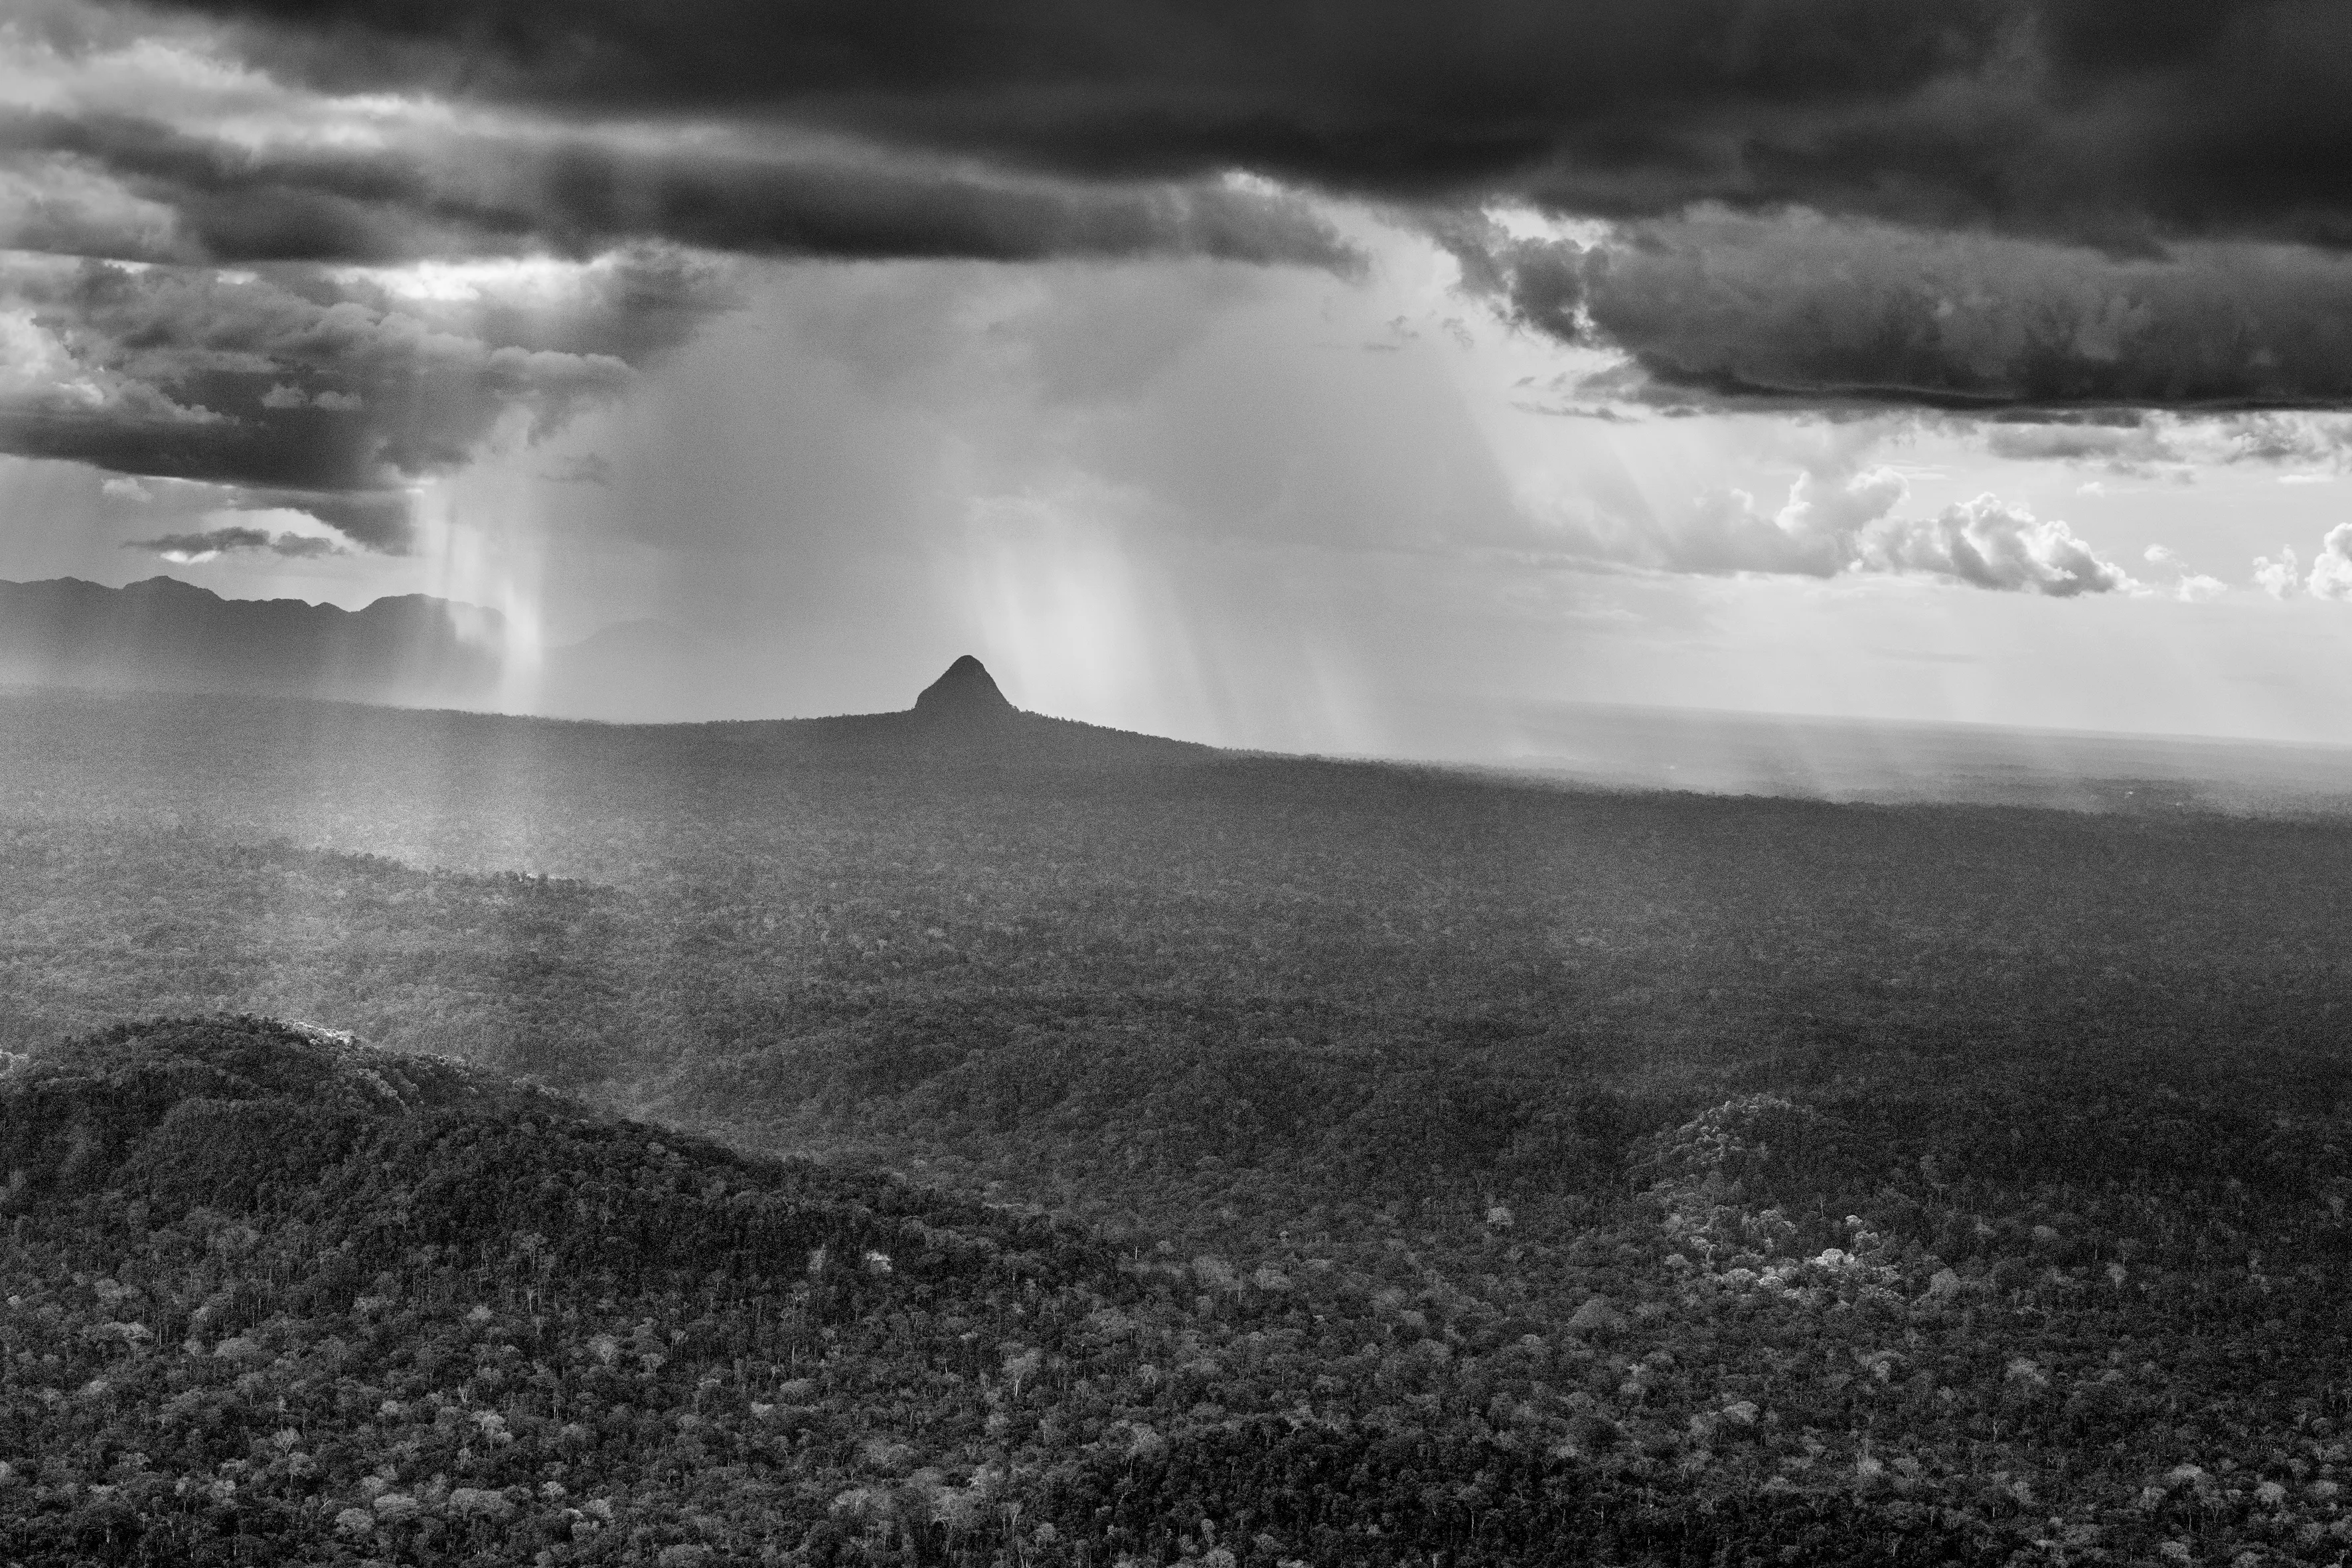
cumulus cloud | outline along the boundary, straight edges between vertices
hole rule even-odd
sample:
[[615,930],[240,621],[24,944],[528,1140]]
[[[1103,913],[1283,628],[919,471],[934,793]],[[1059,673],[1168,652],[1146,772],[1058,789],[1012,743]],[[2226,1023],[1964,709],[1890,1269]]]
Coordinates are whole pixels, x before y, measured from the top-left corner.
[[2253,562],[2252,578],[2256,585],[2278,600],[2289,599],[2303,594],[2336,602],[2352,602],[2352,523],[2340,523],[2330,529],[2323,538],[2307,574],[2303,570],[2300,554],[2291,546],[2282,548],[2276,557],[2256,556]]
[[2228,585],[2220,579],[2203,574],[2189,574],[2183,576],[2175,587],[2175,596],[2184,603],[2207,603],[2228,592]]
[[201,532],[173,534],[126,542],[121,548],[152,552],[176,563],[192,563],[213,559],[223,554],[245,552],[265,552],[287,558],[313,558],[344,552],[341,547],[328,538],[283,531],[274,536],[266,530],[233,524]]
[[1752,572],[1828,577],[1853,568],[1860,560],[1859,540],[1907,496],[1907,484],[1893,470],[1876,468],[1839,480],[1807,472],[1794,480],[1785,504],[1767,514],[1747,491],[1734,489],[1701,498],[1691,526],[1673,533],[1663,563],[1672,570],[1705,574]]
[[1947,508],[1932,520],[1883,521],[1867,531],[1861,541],[1857,563],[1864,570],[1922,572],[1985,588],[2067,597],[2130,588],[2133,580],[2117,565],[2100,557],[2062,521],[2038,521],[2030,511],[1988,494]]
[[2254,558],[2252,578],[2254,584],[2274,598],[2283,600],[2295,595],[2302,587],[2300,559],[2293,547],[2283,547],[2278,557],[2258,556]]
[[237,489],[247,505],[296,506],[371,549],[403,549],[414,483],[467,462],[501,427],[539,435],[633,384],[634,365],[661,352],[725,299],[717,276],[669,256],[643,255],[595,264],[425,280],[305,268],[261,273],[63,261],[20,256],[0,259],[0,329],[12,351],[0,373],[0,452],[82,461],[121,474],[193,479]]
[[1702,496],[1685,521],[1642,531],[1587,531],[1581,545],[1591,557],[1665,571],[1703,574],[1753,573],[1822,577],[1872,574],[1927,575],[1990,590],[2066,597],[2135,589],[2138,585],[2120,566],[2102,557],[2063,521],[2038,520],[2027,510],[1986,494],[1928,517],[1902,516],[1909,488],[1900,474],[1884,467],[1842,473],[1834,464],[1799,475],[1781,507],[1767,510],[1747,491],[1732,489]]
[[2305,582],[2306,588],[2315,596],[2341,602],[2352,601],[2352,523],[2342,523],[2331,529],[2325,537]]
[[2184,603],[2202,603],[2210,601],[2228,591],[2226,584],[2215,577],[2192,571],[2178,552],[2160,543],[2148,545],[2144,557],[2148,563],[2173,574],[2171,589],[2174,597]]

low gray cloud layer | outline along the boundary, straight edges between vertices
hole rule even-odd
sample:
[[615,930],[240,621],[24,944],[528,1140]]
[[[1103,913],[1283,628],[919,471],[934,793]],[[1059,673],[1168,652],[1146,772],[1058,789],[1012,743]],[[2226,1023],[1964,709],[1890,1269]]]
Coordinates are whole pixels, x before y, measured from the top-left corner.
[[[2119,256],[2075,246],[1788,215],[1698,216],[1632,225],[1601,246],[1512,238],[1488,224],[1441,224],[1438,233],[1464,261],[1465,283],[1520,322],[1567,341],[1599,340],[1624,349],[1668,394],[1792,405],[1910,404],[1959,410],[2339,407],[2352,405],[2352,257],[2293,245],[2182,244],[2161,255]],[[2038,439],[2088,448],[2125,437],[2086,430]]]
[[200,532],[172,534],[126,542],[122,548],[150,552],[178,561],[199,561],[222,554],[243,552],[264,552],[286,558],[309,559],[339,552],[339,547],[327,538],[288,531],[272,534],[265,530],[247,526],[231,525]]
[[[751,132],[625,144],[582,130],[503,122],[455,133],[430,124],[406,129],[394,145],[250,145],[121,113],[0,114],[0,148],[29,191],[12,218],[19,247],[132,259],[202,263],[296,260],[391,263],[435,256],[549,252],[584,257],[624,244],[667,243],[751,254],[845,259],[955,258],[995,261],[1177,255],[1347,268],[1356,258],[1301,197],[1204,180],[1115,184],[1055,180],[836,145],[818,149]],[[61,194],[96,176],[111,183],[125,199],[110,204],[60,199]]]

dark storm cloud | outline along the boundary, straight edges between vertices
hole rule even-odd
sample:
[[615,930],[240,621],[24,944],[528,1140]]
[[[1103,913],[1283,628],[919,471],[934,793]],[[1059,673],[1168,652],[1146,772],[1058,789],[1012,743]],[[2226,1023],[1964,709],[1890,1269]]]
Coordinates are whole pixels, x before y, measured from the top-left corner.
[[[498,428],[551,429],[695,330],[716,297],[675,248],[791,258],[988,259],[1191,256],[1353,270],[1362,264],[1304,192],[1367,197],[1432,228],[1462,261],[1465,284],[1534,331],[1622,349],[1642,374],[1562,403],[1912,404],[1972,412],[2352,406],[2352,264],[2324,247],[2352,239],[2352,8],[2331,0],[167,0],[145,6],[47,0],[21,25],[69,87],[0,116],[0,225],[19,249],[165,264],[0,277],[49,376],[0,379],[0,450],[283,496],[372,548],[403,547],[411,486],[468,462]],[[584,274],[560,309],[492,294],[452,310],[391,297],[339,266],[546,254],[581,260],[640,247],[638,262]],[[207,64],[141,96],[92,65],[147,26]],[[1618,224],[1598,248],[1505,236],[1475,214],[1499,199]],[[308,88],[393,92],[331,101]]]
[[541,432],[631,384],[634,363],[658,352],[719,300],[711,279],[677,259],[656,257],[604,268],[560,297],[452,307],[393,296],[366,276],[297,269],[278,276],[19,258],[0,275],[0,291],[25,314],[25,357],[46,361],[46,376],[16,379],[0,395],[0,451],[79,461],[117,472],[198,480],[238,489],[243,505],[299,507],[370,548],[401,550],[409,531],[407,484],[466,463],[501,422],[519,417]]
[[[0,233],[18,255],[0,263],[0,310],[21,311],[25,374],[0,379],[0,451],[232,487],[252,505],[296,505],[372,548],[403,547],[415,482],[460,467],[517,418],[540,434],[632,384],[633,371],[688,337],[726,298],[722,265],[691,259],[692,251],[838,259],[952,258],[1000,261],[1180,255],[1354,270],[1360,261],[1304,197],[1250,181],[1106,182],[1041,176],[766,127],[586,126],[412,99],[327,100],[248,69],[202,40],[180,37],[123,80],[124,15],[64,2],[47,38],[53,91],[0,117]],[[480,291],[457,309],[391,293],[355,268],[551,256],[577,261],[553,303],[524,289]],[[95,19],[111,25],[102,37],[65,35]],[[61,256],[139,265],[63,267]]]
[[117,223],[56,203],[33,208],[16,222],[18,247],[144,260],[205,261],[304,260],[389,263],[424,257],[547,250],[583,257],[628,242],[661,241],[743,253],[858,259],[901,258],[1015,260],[1180,255],[1349,268],[1354,258],[1328,225],[1295,195],[1210,184],[1116,185],[1018,177],[835,149],[823,157],[751,145],[624,148],[584,135],[425,136],[381,148],[254,148],[126,115],[0,114],[0,156],[100,172],[136,199],[169,208],[175,223],[163,235],[138,212]]
[[[0,156],[20,170],[47,165],[102,171],[137,198],[166,204],[175,216],[175,233],[157,234],[150,224],[106,222],[108,216],[46,204],[19,217],[11,238],[17,248],[145,260],[398,259],[415,253],[417,220],[434,216],[435,195],[422,172],[401,157],[310,152],[266,155],[128,115],[0,114]],[[486,215],[467,213],[476,227]]]
[[1236,166],[1344,192],[1421,199],[1521,192],[1560,209],[1618,216],[1656,215],[1695,201],[1784,205],[1936,224],[1976,222],[2124,241],[2153,231],[2352,239],[2352,9],[2329,0],[1470,0],[1440,7],[1414,0],[914,0],[894,5],[743,0],[180,0],[176,8],[243,23],[272,63],[341,87],[403,81],[573,113],[763,118],[1073,174],[1157,180]]
[[247,526],[232,525],[201,532],[164,535],[153,539],[128,542],[121,547],[183,560],[203,559],[226,553],[265,552],[289,558],[312,558],[341,552],[330,539],[288,531],[273,535],[265,530]]
[[541,229],[580,248],[638,235],[710,248],[761,254],[859,259],[948,258],[1012,261],[1067,258],[1205,257],[1260,263],[1294,262],[1347,271],[1357,261],[1330,226],[1294,196],[1201,184],[1097,185],[1006,178],[870,160],[822,161],[735,154],[626,155],[583,144],[568,148],[536,169],[530,210]]
[[[1628,225],[1598,247],[1508,238],[1489,226],[1443,224],[1438,235],[1464,258],[1465,286],[1485,293],[1509,317],[1564,339],[1605,341],[1624,350],[1670,394],[1761,402],[1916,404],[1962,410],[2340,407],[2352,405],[2352,257],[2303,246],[2181,242],[2157,255],[2124,255],[2024,238],[1931,232],[1869,221],[1782,216],[1702,217]],[[2032,437],[2056,457],[2130,446],[2130,437],[2086,426]]]

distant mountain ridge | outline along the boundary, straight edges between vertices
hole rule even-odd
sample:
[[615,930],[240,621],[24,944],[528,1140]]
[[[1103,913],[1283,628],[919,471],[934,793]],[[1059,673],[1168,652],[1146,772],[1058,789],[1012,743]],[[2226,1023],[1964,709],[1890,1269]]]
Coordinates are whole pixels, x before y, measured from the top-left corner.
[[506,624],[498,612],[422,595],[387,596],[356,611],[292,599],[234,600],[161,574],[118,589],[74,578],[0,584],[0,682],[119,689],[191,690],[314,697],[366,702],[465,706],[485,702],[498,690],[504,668]]
[[[0,584],[0,685],[328,700],[392,707],[494,708],[505,691],[507,625],[497,612],[419,594],[383,598],[356,612],[298,600],[233,600],[163,575],[116,589],[74,578]],[[964,654],[902,710],[824,718],[739,720],[646,726],[660,731],[704,730],[724,750],[746,743],[822,759],[967,761],[987,765],[1127,766],[1216,757],[1217,749],[1023,711],[1012,704],[978,658]],[[693,647],[659,623],[636,623],[548,653],[540,670],[541,697],[565,710],[560,693],[598,686],[616,663],[678,687],[690,687],[698,667]]]

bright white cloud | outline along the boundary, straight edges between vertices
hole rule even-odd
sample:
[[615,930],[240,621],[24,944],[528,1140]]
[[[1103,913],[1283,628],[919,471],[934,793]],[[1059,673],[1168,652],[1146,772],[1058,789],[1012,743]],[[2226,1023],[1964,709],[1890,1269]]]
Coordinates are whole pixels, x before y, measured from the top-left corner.
[[2327,532],[2305,584],[2314,596],[2336,601],[2352,601],[2352,522],[2338,524]]
[[2204,603],[2211,601],[2228,591],[2226,583],[2210,575],[2193,572],[2178,553],[2161,542],[2149,545],[2144,553],[2145,561],[2174,574],[2172,595],[2183,603]]
[[1904,476],[1882,465],[1846,475],[1818,469],[1800,474],[1782,506],[1767,514],[1745,490],[1734,489],[1701,496],[1689,526],[1669,530],[1648,561],[1633,557],[1628,563],[1696,574],[1761,573],[1827,577],[1851,574],[1916,574],[1991,590],[2065,597],[2129,589],[2136,585],[2126,572],[2100,555],[2063,521],[2040,521],[2028,510],[1987,494],[1947,507],[1932,518],[1897,515],[1910,492]]
[[2294,596],[2301,590],[2300,562],[2297,552],[2291,547],[2282,547],[2279,557],[2256,556],[2253,563],[2252,581],[2274,598],[2283,600]]
[[1989,494],[1948,507],[1932,520],[1885,520],[1873,525],[1862,537],[1857,564],[1861,569],[1923,572],[1985,588],[2067,597],[2133,587],[2133,581],[2120,567],[2102,558],[2063,521],[2038,521],[2031,511]]
[[1760,512],[1751,494],[1737,489],[1700,498],[1694,527],[1674,538],[1665,565],[1672,570],[1700,573],[1761,572],[1826,577],[1852,568],[1857,562],[1856,542],[1865,529],[1882,521],[1908,493],[1905,480],[1892,470],[1879,467],[1839,480],[1813,473],[1801,474],[1792,484],[1785,503],[1770,514]]
[[2284,600],[2306,593],[2316,598],[2338,602],[2352,602],[2352,522],[2336,524],[2324,536],[2307,574],[2302,572],[2300,556],[2293,547],[2283,547],[2276,560],[2264,555],[2254,558],[2253,582],[2274,598]]
[[2209,603],[2228,592],[2228,585],[2221,579],[2204,574],[2187,574],[2180,578],[2175,587],[2175,596],[2184,603]]

